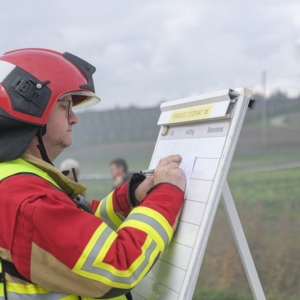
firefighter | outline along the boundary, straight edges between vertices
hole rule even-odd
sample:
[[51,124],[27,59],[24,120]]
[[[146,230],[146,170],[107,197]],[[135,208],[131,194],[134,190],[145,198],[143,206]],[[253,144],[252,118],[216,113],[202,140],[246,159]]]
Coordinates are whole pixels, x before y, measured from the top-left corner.
[[24,299],[28,300],[51,299],[125,299],[125,295],[140,282],[171,240],[182,205],[185,186],[185,179],[178,165],[182,158],[178,155],[172,155],[161,160],[155,170],[154,175],[146,178],[139,174],[134,174],[128,182],[118,187],[103,200],[87,202],[79,196],[85,191],[85,187],[78,183],[70,180],[54,167],[53,162],[62,151],[72,143],[72,130],[79,120],[73,111],[73,106],[84,107],[98,103],[100,99],[96,96],[92,76],[95,71],[95,67],[75,55],[37,48],[30,48],[11,51],[0,57],[0,221],[0,299]]

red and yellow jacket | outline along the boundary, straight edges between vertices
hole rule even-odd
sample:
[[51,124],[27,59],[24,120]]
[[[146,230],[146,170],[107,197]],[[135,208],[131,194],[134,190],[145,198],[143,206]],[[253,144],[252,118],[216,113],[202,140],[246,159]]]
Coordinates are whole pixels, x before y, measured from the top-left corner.
[[[0,258],[13,262],[20,274],[35,284],[31,284],[6,274],[8,299],[78,299],[78,294],[82,299],[97,298],[110,299],[124,294],[137,285],[150,269],[159,255],[171,240],[183,202],[183,192],[169,184],[162,184],[156,187],[146,196],[141,205],[133,208],[129,198],[129,183],[122,185],[101,201],[93,201],[92,206],[95,216],[77,208],[72,199],[84,190],[83,186],[69,180],[52,166],[26,153],[22,158],[13,161],[0,163]],[[3,283],[0,283],[0,299],[4,299]]]

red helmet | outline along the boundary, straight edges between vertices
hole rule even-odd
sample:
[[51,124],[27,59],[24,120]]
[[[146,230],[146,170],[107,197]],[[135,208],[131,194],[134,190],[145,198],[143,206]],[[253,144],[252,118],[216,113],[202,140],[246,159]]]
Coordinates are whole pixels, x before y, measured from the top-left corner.
[[14,159],[19,157],[24,153],[38,129],[46,124],[50,113],[53,106],[60,97],[71,94],[74,107],[79,106],[91,106],[101,101],[95,94],[94,85],[92,75],[95,71],[95,67],[78,57],[69,53],[60,53],[55,51],[44,49],[28,48],[6,52],[0,59],[0,161]]

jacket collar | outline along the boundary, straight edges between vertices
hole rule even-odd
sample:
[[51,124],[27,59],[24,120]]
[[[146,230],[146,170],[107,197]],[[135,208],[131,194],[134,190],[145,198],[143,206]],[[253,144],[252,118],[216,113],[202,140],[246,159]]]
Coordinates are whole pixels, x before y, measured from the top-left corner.
[[58,185],[71,199],[73,199],[80,194],[81,194],[86,190],[86,186],[83,185],[77,182],[75,182],[71,180],[64,175],[56,168],[52,165],[34,156],[27,150],[22,156],[21,158],[30,163],[36,166],[48,174]]

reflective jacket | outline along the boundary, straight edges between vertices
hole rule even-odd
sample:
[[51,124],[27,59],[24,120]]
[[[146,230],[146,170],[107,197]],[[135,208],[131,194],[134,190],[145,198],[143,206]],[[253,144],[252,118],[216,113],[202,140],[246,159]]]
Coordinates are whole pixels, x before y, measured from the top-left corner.
[[[93,201],[92,206],[95,216],[78,209],[72,199],[84,190],[82,186],[67,179],[52,166],[26,153],[22,158],[13,161],[0,163],[0,192],[1,196],[0,223],[0,257],[14,263],[21,275],[35,284],[31,284],[6,274],[6,284],[8,299],[63,299],[67,300],[78,299],[78,294],[84,299],[100,298],[109,299],[122,295],[137,285],[149,270],[171,239],[183,201],[183,192],[169,184],[158,185],[146,196],[141,205],[133,208],[129,196],[129,183],[122,185],[101,201]],[[3,283],[0,283],[0,299],[4,299]]]

